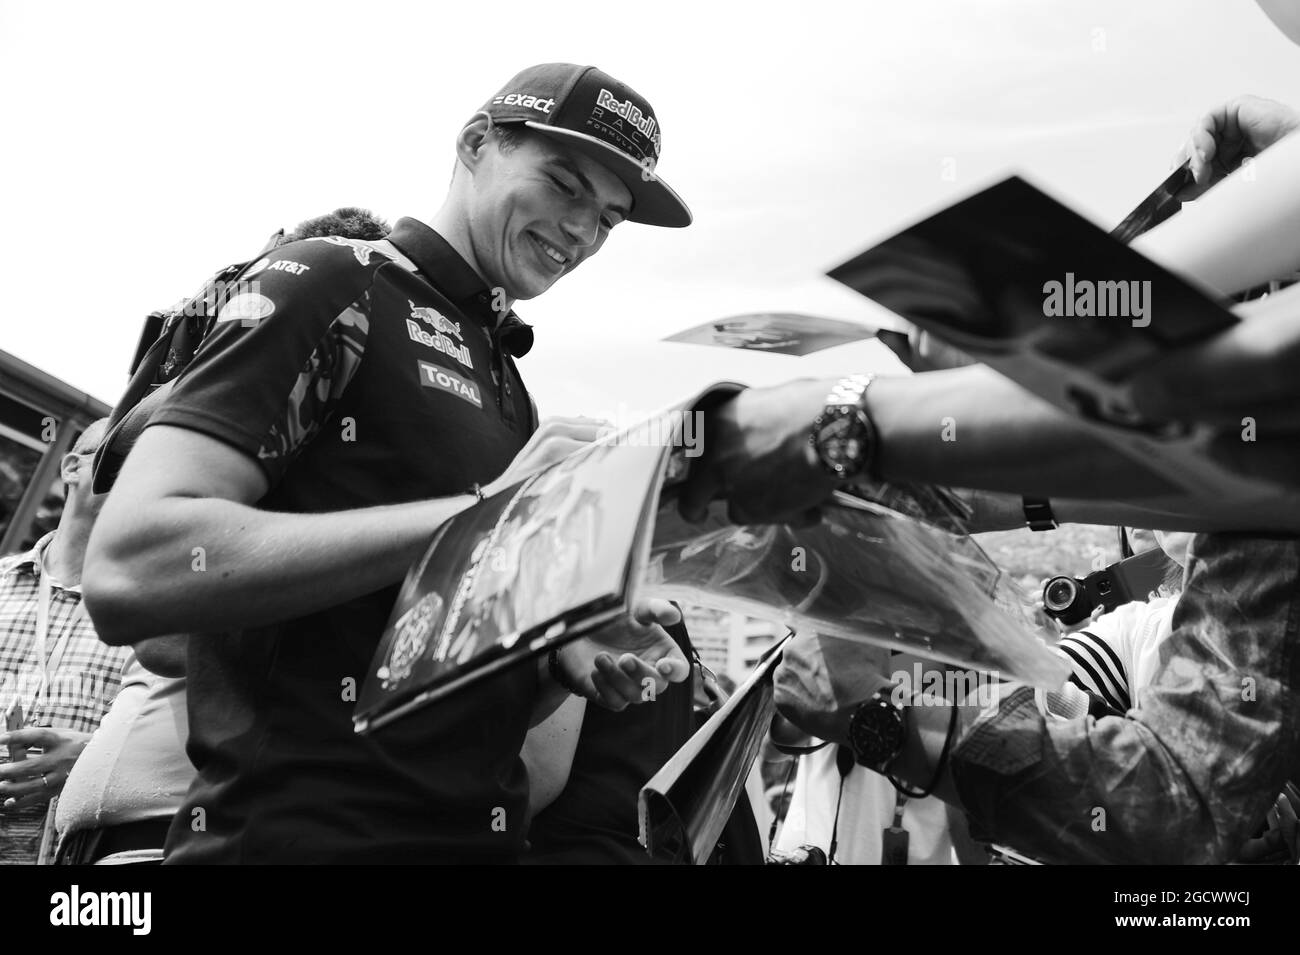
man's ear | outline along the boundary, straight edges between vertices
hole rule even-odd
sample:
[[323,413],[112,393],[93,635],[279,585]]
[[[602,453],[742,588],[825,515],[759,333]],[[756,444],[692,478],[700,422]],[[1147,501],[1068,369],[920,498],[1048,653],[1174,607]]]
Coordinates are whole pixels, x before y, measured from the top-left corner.
[[79,483],[83,477],[89,478],[89,469],[83,469],[83,461],[82,456],[72,452],[68,452],[63,455],[60,462],[60,477],[64,484],[75,485]]
[[485,111],[476,113],[458,135],[456,142],[457,157],[472,172],[476,170],[481,160],[487,144],[488,134],[494,125],[491,118]]

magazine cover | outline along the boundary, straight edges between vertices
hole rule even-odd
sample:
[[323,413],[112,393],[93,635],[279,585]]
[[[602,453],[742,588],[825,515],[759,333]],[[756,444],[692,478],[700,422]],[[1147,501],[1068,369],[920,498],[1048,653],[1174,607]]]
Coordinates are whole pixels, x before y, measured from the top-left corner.
[[417,707],[432,703],[459,687],[535,657],[628,611],[629,584],[638,574],[639,537],[646,525],[642,511],[661,475],[662,448],[599,442],[487,499],[441,525],[424,556],[408,574],[358,700],[353,720],[359,732],[376,728]]
[[877,334],[875,329],[857,323],[817,316],[793,313],[753,313],[700,324],[668,336],[665,341],[733,348],[801,356],[856,341],[869,339]]

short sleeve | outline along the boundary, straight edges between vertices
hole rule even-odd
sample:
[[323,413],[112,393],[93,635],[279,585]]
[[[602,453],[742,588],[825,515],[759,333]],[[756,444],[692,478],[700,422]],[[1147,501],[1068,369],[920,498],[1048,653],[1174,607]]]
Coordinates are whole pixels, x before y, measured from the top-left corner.
[[258,461],[272,487],[279,482],[289,462],[326,424],[364,355],[369,328],[369,288],[382,258],[377,254],[364,263],[354,248],[320,240],[306,240],[281,247],[251,266],[217,311],[213,329],[148,424],[166,424],[198,431],[231,445]]
[[1114,710],[1124,714],[1132,706],[1131,659],[1128,649],[1134,630],[1140,626],[1143,604],[1130,603],[1121,606],[1090,623],[1088,629],[1063,636],[1057,645],[1057,650],[1068,658],[1072,668],[1071,682],[1090,693],[1099,697]]

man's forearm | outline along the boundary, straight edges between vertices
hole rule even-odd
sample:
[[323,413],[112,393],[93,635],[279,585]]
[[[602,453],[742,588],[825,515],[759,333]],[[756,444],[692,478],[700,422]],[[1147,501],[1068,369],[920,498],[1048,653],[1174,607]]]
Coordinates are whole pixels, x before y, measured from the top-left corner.
[[[1175,531],[1211,532],[1228,531],[1254,531],[1263,533],[1281,530],[1300,530],[1300,515],[1293,515],[1274,507],[1233,501],[1200,499],[1189,496],[1128,502],[1099,499],[1052,498],[1050,502],[1054,516],[1060,524],[1113,525]],[[972,533],[1015,529],[1026,527],[1022,495],[987,491],[957,491],[974,509],[967,529]]]
[[1170,484],[1106,444],[1061,412],[986,366],[975,366],[902,378],[877,378],[868,393],[868,407],[882,438],[878,466],[885,479],[1057,497],[1134,499],[1168,492]]
[[581,698],[564,692],[558,699],[534,708],[531,726],[520,755],[528,771],[530,785],[529,802],[529,819],[533,817],[557,798],[567,784],[585,715],[587,703]]
[[529,721],[529,728],[535,728],[549,720],[560,707],[572,699],[579,699],[568,688],[561,685],[552,677],[549,667],[549,657],[543,656],[537,662],[539,692],[533,706]]
[[316,612],[398,582],[440,524],[475,502],[470,495],[324,514],[297,514],[262,511],[248,505],[215,498],[165,498],[87,568],[87,605],[105,642],[119,644],[159,635],[253,627]]

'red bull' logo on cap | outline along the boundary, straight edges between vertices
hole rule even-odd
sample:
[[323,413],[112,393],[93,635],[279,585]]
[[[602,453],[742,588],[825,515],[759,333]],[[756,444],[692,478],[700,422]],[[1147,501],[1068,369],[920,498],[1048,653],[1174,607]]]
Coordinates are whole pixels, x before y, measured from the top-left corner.
[[655,117],[645,113],[629,99],[621,102],[609,91],[602,88],[597,96],[596,107],[607,110],[627,120],[635,129],[652,142],[656,156],[660,150],[660,135]]

